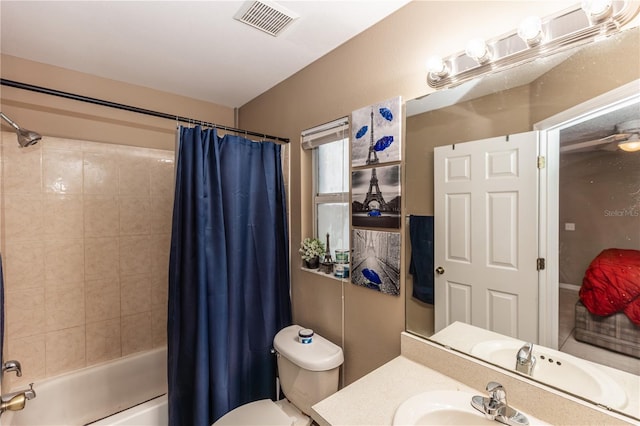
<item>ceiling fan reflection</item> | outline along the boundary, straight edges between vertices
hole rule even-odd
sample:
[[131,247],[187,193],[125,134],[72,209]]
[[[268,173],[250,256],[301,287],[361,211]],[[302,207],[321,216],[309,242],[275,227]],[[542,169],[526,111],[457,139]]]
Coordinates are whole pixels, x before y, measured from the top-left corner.
[[620,123],[615,127],[616,133],[603,138],[561,146],[560,153],[597,151],[615,151],[620,150],[628,152],[640,151],[640,119],[635,119]]

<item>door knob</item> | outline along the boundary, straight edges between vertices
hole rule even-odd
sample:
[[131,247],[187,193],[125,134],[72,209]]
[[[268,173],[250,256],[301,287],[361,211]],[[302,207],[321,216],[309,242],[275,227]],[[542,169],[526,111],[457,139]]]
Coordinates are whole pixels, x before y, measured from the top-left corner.
[[439,266],[435,270],[436,273],[440,275],[444,274],[445,271],[444,268],[443,268]]

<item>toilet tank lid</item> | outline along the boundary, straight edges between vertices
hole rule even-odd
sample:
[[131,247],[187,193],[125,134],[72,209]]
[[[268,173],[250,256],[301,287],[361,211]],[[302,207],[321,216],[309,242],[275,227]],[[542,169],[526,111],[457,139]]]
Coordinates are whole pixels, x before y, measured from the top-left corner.
[[342,349],[338,346],[317,334],[313,335],[312,342],[307,344],[300,343],[298,339],[298,333],[303,327],[296,325],[291,325],[279,331],[274,338],[274,347],[278,353],[285,357],[298,366],[311,371],[326,371],[340,366],[344,361]]

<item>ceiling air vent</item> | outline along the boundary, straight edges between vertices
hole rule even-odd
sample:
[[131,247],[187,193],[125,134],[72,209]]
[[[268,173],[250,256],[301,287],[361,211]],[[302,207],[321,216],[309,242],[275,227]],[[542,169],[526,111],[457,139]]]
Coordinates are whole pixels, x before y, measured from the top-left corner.
[[298,16],[285,8],[273,2],[267,1],[255,1],[251,2],[247,2],[235,16],[236,19],[246,24],[263,31],[275,37],[294,20],[298,18]]

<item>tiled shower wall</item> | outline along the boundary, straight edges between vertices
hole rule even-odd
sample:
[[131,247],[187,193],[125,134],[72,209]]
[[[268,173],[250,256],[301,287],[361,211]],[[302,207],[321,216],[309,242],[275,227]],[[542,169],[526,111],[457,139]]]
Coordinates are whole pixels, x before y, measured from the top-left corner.
[[173,191],[174,152],[47,137],[33,147],[19,149],[14,133],[3,132],[1,150],[1,249],[5,275],[5,360],[16,359],[22,363],[23,377],[18,379],[12,374],[5,375],[11,386],[62,373],[166,344],[167,279]]

